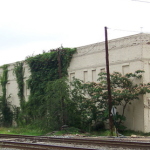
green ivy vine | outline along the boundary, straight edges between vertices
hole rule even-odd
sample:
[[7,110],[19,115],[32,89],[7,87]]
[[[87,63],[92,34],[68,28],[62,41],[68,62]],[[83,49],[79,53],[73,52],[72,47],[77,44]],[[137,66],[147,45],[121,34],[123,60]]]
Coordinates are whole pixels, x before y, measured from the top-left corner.
[[[50,93],[50,92],[55,92],[49,88],[49,92],[47,92],[47,86],[52,87],[47,84],[51,82],[51,84],[56,85],[56,84],[52,83],[60,79],[59,73],[60,69],[59,67],[61,67],[61,73],[62,77],[68,76],[67,69],[69,67],[72,56],[76,51],[75,47],[74,49],[68,48],[62,48],[62,49],[50,51],[51,52],[43,52],[43,54],[41,54],[34,56],[29,57],[25,60],[29,66],[31,74],[29,79],[28,80],[28,87],[30,90],[30,95],[27,103],[26,104],[25,113],[27,114],[28,118],[26,122],[33,124],[36,124],[39,128],[39,126],[44,127],[46,123],[43,121],[48,119],[46,118],[51,116],[48,115],[49,110],[45,108],[47,108],[47,104],[49,100],[47,98]],[[65,102],[64,97],[59,95],[60,99]],[[59,84],[58,86],[58,83],[56,88],[61,85]],[[49,99],[53,99],[52,97]],[[52,93],[50,94],[53,95]]]
[[7,97],[6,94],[6,85],[8,81],[8,65],[3,65],[1,68],[3,69],[3,73],[1,77],[0,76],[0,81],[2,89],[2,96],[0,98],[1,106],[0,104],[1,108],[2,116],[1,121],[2,125],[6,126],[10,126],[12,125],[13,113],[10,107],[11,107],[9,102],[6,100],[11,96]]
[[20,106],[21,110],[23,110],[25,106],[25,102],[24,89],[24,73],[23,62],[17,62],[14,67],[14,70],[13,70],[16,77],[16,79],[18,86],[18,95],[20,102]]

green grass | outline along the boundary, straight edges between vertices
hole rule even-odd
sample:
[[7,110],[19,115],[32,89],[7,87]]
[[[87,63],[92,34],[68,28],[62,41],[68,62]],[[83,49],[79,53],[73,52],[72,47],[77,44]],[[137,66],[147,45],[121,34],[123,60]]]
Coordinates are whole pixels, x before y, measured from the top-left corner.
[[[102,130],[100,131],[93,131],[89,133],[84,134],[87,136],[110,136],[110,131],[108,130]],[[114,133],[113,131],[114,137],[116,135],[115,131]]]
[[0,130],[0,134],[9,134],[24,135],[36,135],[34,136],[44,135],[45,133],[43,131],[34,129],[24,128],[7,128],[1,127]]
[[[81,133],[79,129],[72,127],[71,127],[66,130],[52,132],[52,131],[47,132],[42,130],[30,128],[29,127],[25,128],[17,128],[19,127],[14,128],[10,128],[0,127],[0,134],[8,134],[25,135],[31,135],[35,136],[48,135],[57,135],[55,136],[70,134],[74,135],[78,134],[76,135],[91,136],[91,137],[98,136],[108,136],[110,135],[110,131],[108,130],[96,131]],[[146,133],[138,132],[130,130],[124,130],[126,131],[122,131],[118,132],[125,136],[137,135],[138,136],[150,136],[150,133]]]
[[79,129],[72,127],[68,128],[67,130],[57,131],[56,131],[52,134],[51,133],[53,132],[51,131],[47,132],[43,130],[35,129],[27,127],[25,128],[17,128],[19,127],[14,128],[10,128],[0,127],[0,134],[9,134],[24,135],[33,135],[37,136],[49,134],[47,135],[58,135],[71,134],[79,134]]
[[137,135],[138,136],[150,136],[150,131],[149,133],[145,133],[137,131],[129,130],[124,130],[126,131],[121,131],[119,132],[125,136]]
[[80,132],[78,128],[72,127],[70,127],[65,130],[57,131],[52,134],[57,136],[61,135],[70,134],[75,135],[76,134],[80,134]]

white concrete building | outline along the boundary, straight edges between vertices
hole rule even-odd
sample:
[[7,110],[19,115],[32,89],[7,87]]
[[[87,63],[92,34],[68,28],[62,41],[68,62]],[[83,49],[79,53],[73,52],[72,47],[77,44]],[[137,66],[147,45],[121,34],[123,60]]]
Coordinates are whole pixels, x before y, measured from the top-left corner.
[[[143,83],[146,83],[150,81],[150,34],[140,33],[142,34],[138,34],[112,40],[109,41],[109,54],[110,72],[116,71],[125,74],[130,72],[134,72],[137,70],[144,70],[145,72],[143,78]],[[71,81],[73,76],[80,79],[85,82],[90,81],[97,81],[99,71],[100,72],[105,71],[106,66],[105,59],[105,45],[104,41],[99,43],[93,44],[85,46],[79,47],[77,49],[77,53],[73,57],[69,69],[68,67],[69,78]],[[127,107],[125,114],[127,117],[125,124],[128,129],[145,132],[150,132],[150,94],[147,94],[141,97],[139,101],[135,101],[132,105],[128,106]],[[8,68],[9,70],[8,75],[7,92],[7,96],[11,93],[11,98],[9,99],[13,105],[19,106],[19,100],[17,94],[18,91],[17,86],[16,78],[13,74],[13,70],[14,64],[10,64]],[[25,70],[25,74],[24,81],[27,80],[30,74],[28,67],[25,63],[24,66]],[[25,89],[24,93],[27,100],[30,93],[25,84]],[[2,70],[0,70],[0,73],[2,73]]]
[[[116,71],[121,73],[124,74],[131,72],[133,73],[137,70],[144,70],[145,72],[143,78],[143,83],[145,83],[150,82],[150,34],[145,34],[141,33],[141,34],[134,35],[116,39],[112,40],[110,40],[108,45],[109,49],[109,54],[110,72]],[[105,42],[100,42],[102,43],[98,43],[85,46],[77,48],[77,52],[74,56],[71,62],[69,69],[68,69],[70,81],[74,76],[77,78],[84,80],[85,82],[90,81],[96,81],[98,76],[98,73],[104,71],[106,67],[105,52]],[[142,97],[141,97],[139,101],[135,101],[132,105],[127,106],[125,113],[127,119],[124,124],[128,127],[128,129],[145,132],[150,132],[150,94],[147,94]]]

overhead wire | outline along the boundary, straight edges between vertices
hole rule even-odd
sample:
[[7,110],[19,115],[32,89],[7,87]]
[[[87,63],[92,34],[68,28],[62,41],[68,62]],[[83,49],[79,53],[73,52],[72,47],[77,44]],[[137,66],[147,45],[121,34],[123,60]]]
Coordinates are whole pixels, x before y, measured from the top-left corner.
[[122,29],[110,28],[108,26],[108,29],[119,31],[128,32],[134,32],[139,33],[141,31],[129,30]]
[[[128,32],[134,32],[139,33],[140,31],[126,30],[122,29],[110,28],[108,26],[108,29],[119,31]],[[81,56],[85,55],[89,53],[91,51],[96,47],[98,42],[96,43],[91,45],[88,51],[80,55]]]
[[137,0],[131,0],[133,1],[146,3],[150,3],[150,1]]
[[116,31],[129,32],[140,33],[145,33],[150,34],[150,31],[145,31],[143,32],[142,28],[143,30],[143,27],[141,27],[141,31],[139,30],[135,31],[137,30],[128,30],[124,29],[110,28],[108,26],[108,29]]
[[92,44],[88,51],[81,55],[79,56],[81,56],[85,55],[91,51],[95,48],[96,45],[97,47],[97,43],[93,44]]
[[[139,30],[140,31],[136,30],[138,31],[134,30],[128,30],[124,29],[112,28],[108,28],[110,27],[106,28],[112,30],[117,31],[128,32],[132,33],[130,32],[139,33],[143,33],[142,30],[143,27],[141,27],[141,31]],[[91,45],[88,51],[80,55],[81,56],[85,55],[89,53],[91,51],[97,46],[99,46],[96,44],[100,42],[98,42],[96,43]],[[150,33],[150,32],[143,32],[146,33]]]

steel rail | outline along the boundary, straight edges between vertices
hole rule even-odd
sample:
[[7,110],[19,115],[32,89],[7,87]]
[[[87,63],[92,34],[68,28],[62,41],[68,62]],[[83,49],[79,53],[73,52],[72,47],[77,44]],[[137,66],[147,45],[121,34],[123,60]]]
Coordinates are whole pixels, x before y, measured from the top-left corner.
[[46,144],[42,144],[28,143],[16,142],[4,141],[0,141],[0,148],[3,147],[15,148],[26,149],[31,150],[29,149],[34,150],[32,149],[39,150],[47,150],[52,149],[50,150],[54,149],[69,150],[95,150],[97,149],[85,148],[74,147],[62,146],[50,145]]
[[150,143],[146,142],[141,142],[125,141],[121,141],[101,139],[86,139],[88,138],[84,139],[70,138],[56,138],[52,137],[38,136],[30,136],[14,135],[5,135],[0,134],[0,139],[1,137],[10,138],[17,138],[18,140],[23,138],[26,139],[35,140],[35,142],[39,142],[40,141],[45,142],[49,142],[66,143],[72,143],[86,145],[84,144],[89,145],[94,145],[103,146],[101,145],[105,146],[122,147],[126,147],[137,148],[137,147],[139,148],[150,149]]
[[70,139],[62,138],[56,139],[57,138],[53,139],[49,139],[49,141],[58,142],[71,143],[82,144],[91,145],[106,146],[121,147],[139,148],[150,149],[150,143],[146,142],[134,142],[122,141],[106,140],[90,139]]

